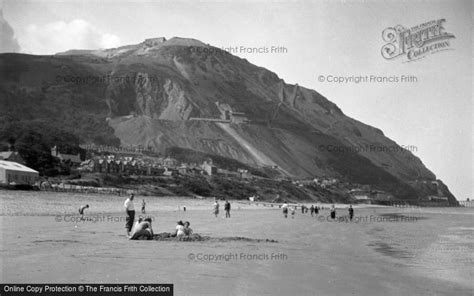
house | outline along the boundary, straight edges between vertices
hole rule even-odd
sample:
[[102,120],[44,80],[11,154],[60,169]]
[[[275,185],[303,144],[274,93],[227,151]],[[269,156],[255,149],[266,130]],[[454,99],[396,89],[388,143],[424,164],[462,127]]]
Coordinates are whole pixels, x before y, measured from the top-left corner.
[[178,172],[176,169],[172,169],[165,167],[165,171],[163,173],[164,176],[175,176],[179,173]]
[[192,173],[195,175],[202,175],[204,174],[204,170],[200,167],[196,166],[192,168]]
[[181,166],[176,169],[178,170],[179,174],[183,175],[190,174],[192,173],[192,169],[190,169],[187,165],[183,164]]
[[251,178],[252,175],[251,174],[248,170],[244,169],[238,169],[237,171],[239,174],[241,179],[242,178],[246,178],[244,179]]
[[82,161],[81,161],[79,152],[77,155],[70,154],[60,153],[59,149],[55,146],[51,148],[51,155],[54,157],[58,158],[60,161],[65,162],[69,162],[74,165],[80,165]]
[[238,178],[240,177],[240,173],[239,172],[231,171],[224,169],[219,169],[221,168],[217,169],[217,174],[227,177],[231,177]]
[[442,202],[448,201],[448,197],[442,196],[437,196],[431,195],[427,197],[428,202],[429,201]]
[[120,168],[119,164],[116,163],[118,162],[112,159],[108,159],[105,161],[106,165],[106,172],[109,173],[119,173],[120,169]]
[[93,159],[89,159],[82,162],[81,163],[78,169],[78,171],[90,172],[94,172],[95,170],[95,163]]
[[32,169],[26,166],[19,163],[10,161],[0,160],[0,183],[7,184],[25,184],[32,185],[36,183],[39,179],[39,175],[38,171]]
[[220,119],[225,121],[229,121],[232,123],[239,124],[246,123],[249,122],[247,118],[245,114],[246,113],[233,111],[231,106],[227,104],[223,103],[215,102],[216,105],[221,114]]
[[0,152],[0,160],[12,161],[13,162],[19,163],[24,165],[26,163],[19,153],[15,151],[2,151],[4,152]]
[[168,158],[163,159],[163,166],[167,167],[171,167],[173,168],[177,166],[178,162],[177,160],[170,157],[166,157]]
[[228,104],[216,102],[217,103],[215,103],[221,114],[220,118],[223,120],[228,121],[232,120],[231,119],[231,115],[232,109]]
[[158,175],[163,175],[165,171],[165,169],[161,167],[155,166],[148,166],[147,169],[148,169],[148,173],[146,174],[155,176]]
[[420,205],[425,206],[449,206],[449,201],[448,197],[442,196],[430,195],[428,196],[422,197],[419,202]]
[[201,166],[201,167],[206,173],[206,174],[210,176],[213,175],[217,174],[218,170],[216,166],[213,165],[212,160],[207,160],[209,161],[204,161],[204,162]]
[[372,192],[371,190],[371,199],[379,201],[388,201],[393,199],[395,197],[389,193],[382,191],[377,190],[373,190]]
[[233,111],[230,113],[230,117],[231,123],[240,124],[249,122],[248,121],[248,120],[245,114],[246,113],[241,112],[237,112]]
[[351,196],[357,200],[370,200],[370,192],[365,190],[359,189],[353,189],[349,192]]

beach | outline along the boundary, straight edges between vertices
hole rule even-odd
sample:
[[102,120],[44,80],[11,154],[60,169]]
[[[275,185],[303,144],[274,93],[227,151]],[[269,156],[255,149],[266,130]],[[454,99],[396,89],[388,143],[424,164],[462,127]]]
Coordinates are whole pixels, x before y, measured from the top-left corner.
[[[172,283],[176,295],[453,295],[473,295],[473,281],[474,210],[467,208],[424,208],[356,207],[353,221],[348,220],[347,205],[337,205],[338,220],[328,220],[329,210],[323,210],[317,218],[297,210],[294,218],[284,218],[279,208],[258,206],[232,201],[231,219],[225,219],[222,202],[218,219],[211,214],[213,200],[136,196],[135,208],[139,217],[142,198],[147,200],[147,213],[153,220],[154,233],[173,231],[177,220],[190,221],[193,231],[213,239],[199,242],[157,241],[129,241],[125,232],[124,196],[75,194],[44,192],[0,191],[1,258],[0,281],[6,283]],[[91,206],[86,211],[86,220],[77,222],[78,207],[87,203]]]

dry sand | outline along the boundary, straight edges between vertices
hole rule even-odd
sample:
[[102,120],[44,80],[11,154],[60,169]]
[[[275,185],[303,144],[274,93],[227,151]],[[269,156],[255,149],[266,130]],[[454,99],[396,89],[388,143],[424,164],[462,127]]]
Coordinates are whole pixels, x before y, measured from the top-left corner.
[[[152,241],[129,241],[125,236],[122,208],[124,197],[0,191],[1,210],[0,283],[174,283],[175,295],[472,295],[473,213],[471,209],[423,209],[357,208],[355,214],[359,222],[330,222],[297,211],[294,219],[284,219],[279,209],[233,204],[232,218],[214,218],[211,212],[212,201],[146,197],[149,214],[154,218],[153,227],[156,233],[172,231],[177,220],[188,220],[196,233],[217,239],[202,242]],[[80,222],[76,229],[74,221],[79,205],[88,203],[92,206],[86,213],[91,221]],[[397,218],[399,222],[362,221],[367,217]],[[401,222],[401,217],[417,217],[416,221]],[[134,205],[138,211],[142,197],[138,197]],[[187,212],[178,211],[178,206],[187,205]],[[347,210],[339,209],[338,215],[346,215]],[[205,258],[221,255],[212,261]],[[278,242],[260,241],[267,239]],[[323,217],[330,213],[326,210]]]

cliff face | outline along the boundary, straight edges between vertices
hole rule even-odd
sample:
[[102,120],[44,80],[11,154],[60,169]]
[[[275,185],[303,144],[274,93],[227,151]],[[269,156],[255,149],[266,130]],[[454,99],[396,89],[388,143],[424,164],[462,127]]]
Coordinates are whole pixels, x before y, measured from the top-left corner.
[[[435,176],[410,152],[401,148],[379,130],[348,117],[334,104],[315,91],[296,85],[287,84],[274,73],[197,40],[177,38],[154,38],[139,44],[112,49],[92,51],[71,51],[48,57],[5,54],[0,56],[1,82],[0,87],[1,101],[6,107],[0,114],[16,114],[24,120],[54,117],[58,122],[65,121],[65,127],[75,131],[81,126],[79,134],[84,142],[98,142],[94,129],[106,130],[105,121],[123,145],[151,145],[162,151],[168,147],[182,147],[233,158],[255,166],[277,165],[284,174],[297,177],[332,176],[362,184],[370,184],[382,189],[389,189],[399,197],[415,199],[427,193],[412,185],[415,180],[435,180]],[[98,121],[92,125],[85,119],[91,117]],[[443,194],[453,197],[445,187]],[[229,121],[215,122],[216,119],[232,119]],[[24,108],[20,112],[18,100]]]

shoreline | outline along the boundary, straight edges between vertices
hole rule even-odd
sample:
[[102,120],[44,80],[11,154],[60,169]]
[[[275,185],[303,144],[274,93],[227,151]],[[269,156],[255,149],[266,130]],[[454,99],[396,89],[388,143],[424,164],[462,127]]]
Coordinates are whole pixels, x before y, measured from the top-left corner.
[[[57,192],[33,191],[0,191],[0,197],[1,203],[0,212],[0,216],[49,216],[69,214],[76,214],[79,207],[85,204],[90,204],[91,208],[86,211],[86,214],[101,214],[122,213],[123,203],[128,196]],[[144,198],[147,204],[146,208],[148,212],[175,211],[181,211],[183,206],[187,206],[187,210],[211,210],[214,198],[196,198],[179,196],[136,196],[135,201],[135,207],[138,213],[141,207],[141,202]],[[448,209],[458,210],[468,212],[473,208],[457,207],[397,207],[384,205],[364,204],[352,204],[353,208],[357,211],[368,209],[398,212],[424,212],[439,213]],[[242,209],[255,210],[280,210],[281,204],[255,201],[254,202],[243,200],[233,200],[229,199],[232,205],[232,210]],[[303,202],[296,204],[289,204],[292,206],[297,206],[297,214],[301,214],[301,204],[309,208],[312,205],[323,207],[322,211],[326,211],[331,207],[332,203],[312,202],[314,203]],[[335,203],[336,211],[346,211],[350,204]],[[220,202],[222,210],[223,210],[223,202]]]

